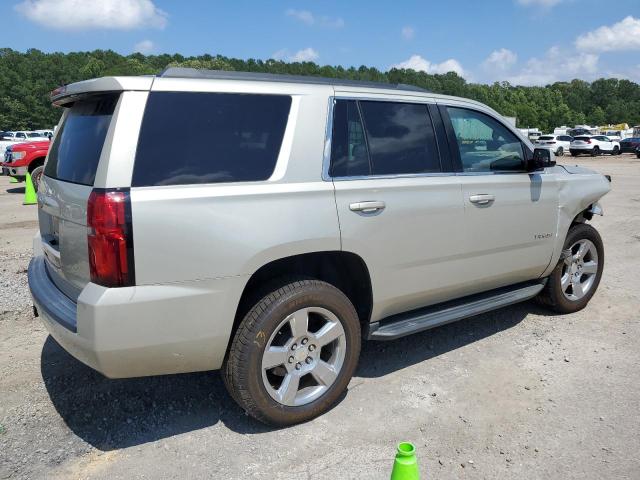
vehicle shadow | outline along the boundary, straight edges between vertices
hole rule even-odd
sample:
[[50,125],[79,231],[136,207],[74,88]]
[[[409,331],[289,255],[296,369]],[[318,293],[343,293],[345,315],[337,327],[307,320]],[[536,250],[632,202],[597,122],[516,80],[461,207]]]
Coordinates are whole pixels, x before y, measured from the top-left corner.
[[24,194],[25,192],[25,188],[24,186],[22,187],[15,187],[6,189],[7,194],[8,193],[15,194]]
[[133,446],[212,426],[222,420],[230,429],[240,433],[257,433],[268,431],[269,427],[251,419],[238,407],[228,395],[218,372],[209,372],[124,379],[109,379],[83,364],[70,355],[49,335],[44,344],[41,356],[41,373],[46,389],[55,408],[70,429],[78,436],[96,448],[105,451]]
[[[109,379],[73,358],[49,336],[43,347],[41,357],[41,372],[45,386],[55,408],[67,425],[75,434],[94,447],[105,451],[133,446],[212,426],[222,421],[227,428],[242,434],[262,433],[276,430],[248,417],[228,395],[218,372],[207,372],[126,379]],[[544,314],[544,310],[529,302],[471,318],[390,342],[365,342],[355,377],[367,378],[383,376],[467,345],[516,325],[530,313]]]

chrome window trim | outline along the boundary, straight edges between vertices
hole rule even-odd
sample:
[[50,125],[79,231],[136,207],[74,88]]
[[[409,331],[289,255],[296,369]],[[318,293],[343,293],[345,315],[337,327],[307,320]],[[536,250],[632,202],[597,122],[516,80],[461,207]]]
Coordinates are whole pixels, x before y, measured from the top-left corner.
[[[417,101],[413,99],[386,97],[388,96],[372,97],[367,97],[335,95],[329,97],[328,104],[328,115],[325,134],[325,142],[323,155],[322,178],[323,181],[354,181],[384,179],[434,177],[449,177],[456,176],[458,172],[439,172],[408,174],[382,175],[369,175],[332,177],[329,172],[330,167],[333,126],[334,109],[336,100],[375,101],[393,102],[397,103],[428,104],[437,104],[434,99],[421,97],[420,98],[427,101]],[[491,172],[492,175],[497,172]]]

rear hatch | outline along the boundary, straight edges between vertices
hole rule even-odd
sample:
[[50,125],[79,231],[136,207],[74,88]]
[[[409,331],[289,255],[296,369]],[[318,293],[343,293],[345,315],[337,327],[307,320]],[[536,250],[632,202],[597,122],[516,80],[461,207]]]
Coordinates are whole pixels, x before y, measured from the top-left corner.
[[578,136],[580,137],[575,137],[573,143],[572,141],[572,146],[586,146],[590,144],[591,142],[591,138],[586,136]]
[[538,138],[537,143],[540,144],[554,144],[557,142],[556,141],[555,137],[551,136],[542,136]]
[[90,280],[90,275],[87,233],[87,202],[92,191],[97,170],[105,140],[120,93],[96,94],[77,100],[65,112],[49,152],[39,191],[39,221],[42,244],[48,272],[52,280],[66,295],[75,300],[83,288]]

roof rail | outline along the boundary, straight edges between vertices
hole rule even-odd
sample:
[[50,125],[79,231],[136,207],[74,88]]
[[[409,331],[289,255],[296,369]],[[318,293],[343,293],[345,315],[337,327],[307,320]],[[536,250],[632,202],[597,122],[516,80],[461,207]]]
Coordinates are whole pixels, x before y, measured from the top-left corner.
[[178,67],[168,67],[161,72],[157,77],[168,78],[216,79],[225,80],[240,80],[274,82],[327,85],[338,86],[346,86],[401,90],[405,91],[428,92],[428,90],[412,85],[368,81],[312,76],[264,73],[260,72],[244,72],[234,71],[212,70]]

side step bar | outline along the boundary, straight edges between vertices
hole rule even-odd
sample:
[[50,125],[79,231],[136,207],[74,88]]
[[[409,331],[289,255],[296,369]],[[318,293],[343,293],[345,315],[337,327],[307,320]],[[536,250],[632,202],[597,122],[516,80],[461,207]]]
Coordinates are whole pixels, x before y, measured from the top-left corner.
[[475,315],[490,311],[527,300],[537,295],[544,287],[546,279],[540,282],[520,284],[466,297],[453,302],[448,302],[417,310],[392,316],[371,324],[369,334],[369,339],[376,340],[391,340]]

